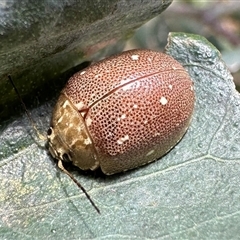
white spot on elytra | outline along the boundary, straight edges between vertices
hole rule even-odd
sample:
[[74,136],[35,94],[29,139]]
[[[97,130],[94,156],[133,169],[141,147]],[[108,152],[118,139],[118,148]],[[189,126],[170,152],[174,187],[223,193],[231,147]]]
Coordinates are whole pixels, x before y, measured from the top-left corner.
[[86,124],[89,128],[90,124],[91,126],[92,120],[89,116],[86,120]]
[[117,118],[117,121],[120,122],[121,120],[126,118],[127,117],[125,113],[122,115],[122,116]]
[[82,102],[80,102],[76,104],[75,105],[78,110],[80,110],[84,107],[84,103]]
[[135,104],[134,103],[133,108],[137,109],[139,107],[137,106],[139,105]]
[[123,92],[124,91],[126,91],[132,88],[132,84],[128,84],[122,87]]
[[124,137],[118,139],[117,142],[119,145],[123,144],[124,142],[129,140],[129,135],[125,135]]
[[132,55],[131,58],[133,60],[138,60],[139,59],[139,55]]
[[123,114],[121,117],[121,119],[125,119],[126,118],[126,114]]
[[152,58],[149,57],[147,58],[148,62],[152,63],[150,62],[152,62]]
[[174,66],[172,66],[172,68],[173,70],[177,70],[178,68]]
[[121,121],[121,120],[126,118],[126,114],[122,114],[121,117],[119,117],[118,116],[117,121]]
[[130,79],[123,79],[125,80],[121,80],[120,84],[122,85],[130,81],[128,80]]
[[146,120],[142,123],[147,124],[148,122],[148,120]]
[[161,97],[160,102],[162,105],[166,105],[168,101],[167,100],[165,97]]
[[96,73],[95,78],[101,77],[101,74],[97,74]]
[[154,153],[156,151],[153,150],[151,150],[145,155],[148,156]]
[[192,87],[191,85],[190,90],[193,91],[193,86]]
[[84,75],[86,71],[82,71],[80,74],[80,75]]
[[173,87],[170,83],[168,86],[171,91]]

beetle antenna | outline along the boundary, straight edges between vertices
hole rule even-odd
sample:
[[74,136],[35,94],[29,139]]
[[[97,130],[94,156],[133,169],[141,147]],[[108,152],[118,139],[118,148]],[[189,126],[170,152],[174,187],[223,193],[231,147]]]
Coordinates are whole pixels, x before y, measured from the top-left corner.
[[63,165],[61,160],[58,160],[58,165],[59,169],[60,169],[71,178],[71,179],[82,191],[90,202],[92,206],[96,209],[96,210],[100,215],[100,211],[99,209],[95,204],[91,198],[90,196],[82,185],[75,179],[73,175],[66,170]]
[[14,89],[14,90],[18,97],[25,112],[32,126],[36,132],[39,138],[40,139],[42,140],[46,140],[46,137],[41,134],[37,128],[35,123],[32,118],[28,110],[27,109],[25,104],[22,99],[20,94],[17,89],[10,75],[8,75],[8,78]]
[[[41,140],[47,140],[46,137],[41,134],[37,128],[35,123],[32,118],[25,104],[22,99],[20,94],[17,89],[10,75],[8,75],[8,78],[14,89],[21,103],[23,108],[26,113],[28,118],[31,123],[33,128],[34,128],[38,136]],[[75,179],[71,173],[70,173],[64,168],[61,160],[58,160],[58,168],[60,169],[71,178],[74,183],[80,188],[87,198],[90,201],[92,205],[96,210],[100,215],[100,211],[98,207],[97,207],[93,201],[90,196],[82,185]]]
[[[16,93],[26,114],[32,126],[36,132],[40,140],[46,140],[46,137],[41,134],[37,128],[35,123],[32,118],[25,104],[22,99],[20,94],[15,85],[10,75],[8,75],[8,78],[14,89],[14,90]],[[100,214],[100,210],[99,209],[95,204],[88,193],[87,192],[81,184],[75,179],[73,175],[68,172],[64,167],[61,160],[58,160],[58,165],[59,169],[60,169],[71,178],[71,179],[82,191],[99,214]]]

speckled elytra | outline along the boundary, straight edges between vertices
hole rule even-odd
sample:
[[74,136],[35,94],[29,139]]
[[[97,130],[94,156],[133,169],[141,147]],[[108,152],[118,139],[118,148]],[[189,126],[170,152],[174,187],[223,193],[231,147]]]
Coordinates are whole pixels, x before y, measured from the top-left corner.
[[132,169],[151,162],[158,159],[172,148],[182,137],[188,128],[194,107],[194,97],[193,84],[186,70],[173,58],[165,54],[149,50],[131,50],[105,59],[90,66],[71,77],[61,93],[53,113],[51,124],[48,134],[49,144],[49,149],[53,157],[61,161],[70,161],[79,168],[85,170],[94,170],[99,168],[108,175]]

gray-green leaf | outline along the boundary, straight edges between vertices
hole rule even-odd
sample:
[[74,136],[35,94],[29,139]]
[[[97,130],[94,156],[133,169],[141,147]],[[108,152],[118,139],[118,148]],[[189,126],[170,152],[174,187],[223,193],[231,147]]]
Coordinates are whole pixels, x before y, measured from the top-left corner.
[[[26,118],[19,119],[7,125],[2,127],[0,138],[0,182],[1,186],[0,201],[0,239],[131,239],[237,239],[240,235],[240,138],[240,97],[235,88],[230,74],[221,58],[220,53],[208,42],[203,38],[199,36],[181,33],[171,33],[169,37],[169,41],[166,52],[182,63],[189,72],[195,85],[196,99],[195,111],[190,128],[180,143],[170,152],[160,160],[135,170],[105,178],[99,177],[85,176],[76,170],[72,172],[87,190],[101,211],[101,215],[97,214],[84,195],[69,178],[58,170],[45,149],[40,146],[42,142],[34,138],[34,132],[29,133],[29,124]],[[42,106],[32,112],[33,117],[37,120],[37,124],[47,130],[52,104]]]

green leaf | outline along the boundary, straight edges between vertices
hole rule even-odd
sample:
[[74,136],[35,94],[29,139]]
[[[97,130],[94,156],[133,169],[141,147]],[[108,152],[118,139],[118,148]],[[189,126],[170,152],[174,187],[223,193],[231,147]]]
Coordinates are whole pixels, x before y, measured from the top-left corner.
[[[34,133],[25,117],[16,120],[2,127],[0,137],[0,182],[1,186],[0,201],[0,234],[2,239],[144,239],[237,239],[240,234],[240,144],[240,96],[236,91],[230,74],[221,58],[220,53],[208,42],[203,38],[199,36],[181,33],[171,33],[169,37],[169,41],[166,52],[182,63],[189,72],[195,85],[196,99],[195,111],[190,128],[180,143],[171,151],[158,161],[135,170],[109,177],[94,177],[90,175],[85,175],[75,169],[71,171],[78,180],[87,190],[101,211],[101,215],[97,214],[84,195],[69,178],[58,170],[45,149],[42,142],[35,137]],[[37,120],[37,125],[47,130],[53,103],[48,103],[31,112],[33,118]]]

